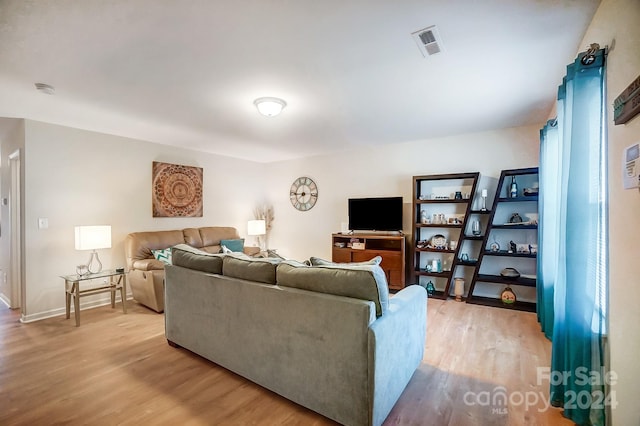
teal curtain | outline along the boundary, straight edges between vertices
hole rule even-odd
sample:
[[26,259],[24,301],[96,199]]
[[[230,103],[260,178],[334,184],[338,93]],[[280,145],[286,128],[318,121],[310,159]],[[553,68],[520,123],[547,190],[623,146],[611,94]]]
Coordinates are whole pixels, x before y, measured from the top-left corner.
[[605,55],[602,49],[593,54],[592,61],[583,61],[585,54],[580,54],[574,63],[567,66],[567,74],[558,92],[557,129],[549,123],[541,132],[541,189],[539,260],[538,315],[544,332],[552,340],[551,381],[551,404],[564,408],[564,415],[579,425],[605,425],[605,389],[601,381],[584,379],[594,374],[601,374],[604,370],[603,338],[606,333],[608,276],[606,119],[605,94]]
[[559,233],[559,208],[560,204],[559,177],[560,142],[558,138],[557,120],[550,120],[540,132],[539,201],[538,205],[539,211],[537,281],[537,314],[542,330],[547,338],[551,340],[554,320],[553,314],[555,274],[557,270],[558,250],[557,237]]

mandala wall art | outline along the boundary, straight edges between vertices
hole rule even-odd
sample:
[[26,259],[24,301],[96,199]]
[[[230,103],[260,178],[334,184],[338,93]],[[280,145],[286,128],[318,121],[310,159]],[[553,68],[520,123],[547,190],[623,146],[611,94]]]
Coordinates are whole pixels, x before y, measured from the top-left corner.
[[203,203],[202,199],[203,189],[203,169],[198,167],[179,165],[160,162],[153,162],[152,173],[152,199],[153,217],[203,217]]

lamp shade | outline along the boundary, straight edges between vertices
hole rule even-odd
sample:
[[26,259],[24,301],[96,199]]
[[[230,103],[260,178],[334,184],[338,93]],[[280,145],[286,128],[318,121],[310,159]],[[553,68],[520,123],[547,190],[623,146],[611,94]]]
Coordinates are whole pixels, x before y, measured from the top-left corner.
[[262,97],[264,98],[259,98],[254,101],[255,106],[262,115],[269,117],[273,117],[279,115],[287,104],[284,100],[278,98],[270,97]]
[[249,220],[247,225],[248,229],[247,234],[251,236],[261,235],[265,235],[266,233],[266,224],[265,220]]
[[75,250],[93,250],[98,249],[111,248],[111,226],[75,226]]

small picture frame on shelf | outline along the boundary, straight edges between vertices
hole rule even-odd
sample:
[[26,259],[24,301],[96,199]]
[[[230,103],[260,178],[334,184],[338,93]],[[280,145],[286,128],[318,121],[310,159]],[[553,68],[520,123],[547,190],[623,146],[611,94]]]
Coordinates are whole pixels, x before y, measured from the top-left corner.
[[464,214],[454,214],[447,218],[448,224],[462,224],[464,220]]

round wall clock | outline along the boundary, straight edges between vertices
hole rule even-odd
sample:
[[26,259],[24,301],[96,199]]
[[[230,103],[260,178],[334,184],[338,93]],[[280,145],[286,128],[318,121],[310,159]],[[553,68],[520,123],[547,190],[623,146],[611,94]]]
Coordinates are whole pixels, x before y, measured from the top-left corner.
[[292,183],[290,190],[290,201],[295,208],[301,211],[306,211],[311,209],[316,204],[318,196],[318,191],[317,186],[311,178],[307,177],[299,177]]

